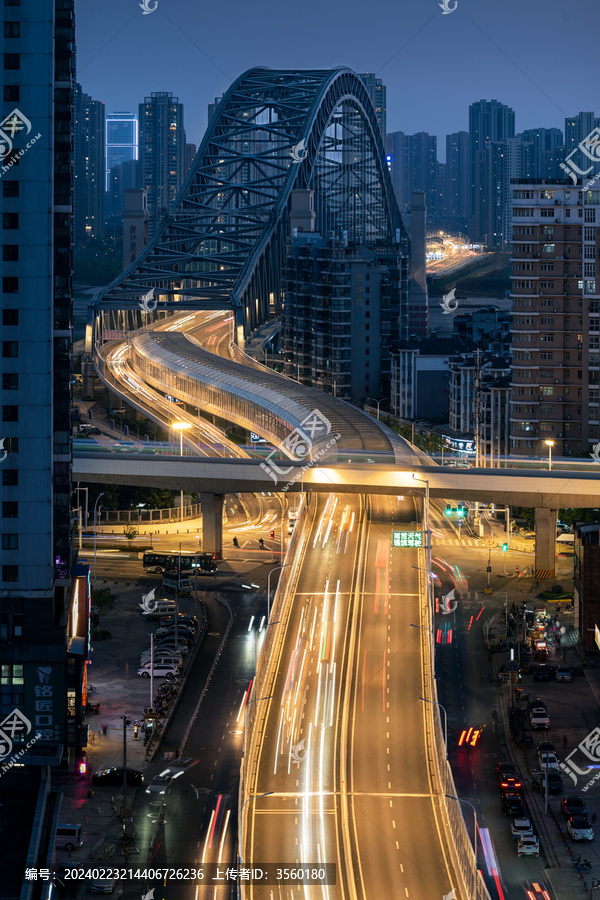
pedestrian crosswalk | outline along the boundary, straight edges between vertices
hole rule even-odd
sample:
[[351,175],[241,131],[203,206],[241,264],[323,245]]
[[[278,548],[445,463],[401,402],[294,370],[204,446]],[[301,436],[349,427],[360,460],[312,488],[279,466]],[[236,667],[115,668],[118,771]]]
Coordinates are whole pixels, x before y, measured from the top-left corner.
[[435,548],[435,544],[442,544],[450,546],[486,547],[486,545],[481,541],[474,538],[460,538],[462,539],[447,537],[439,537],[435,535],[432,538],[432,543]]

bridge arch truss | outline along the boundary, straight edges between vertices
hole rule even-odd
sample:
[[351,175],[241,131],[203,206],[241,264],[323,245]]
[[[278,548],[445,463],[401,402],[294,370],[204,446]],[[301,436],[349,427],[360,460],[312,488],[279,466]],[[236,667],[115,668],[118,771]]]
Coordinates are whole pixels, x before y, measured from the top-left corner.
[[[235,309],[237,337],[240,341],[281,308],[281,274],[285,242],[289,234],[289,213],[292,190],[314,190],[316,227],[321,234],[348,232],[349,240],[367,243],[397,243],[407,255],[408,240],[394,196],[376,115],[365,85],[356,73],[346,68],[307,71],[252,68],[239,77],[226,92],[213,115],[197,155],[168,218],[139,257],[94,299],[96,324],[106,329],[131,329],[150,324],[164,309]],[[142,314],[138,301],[153,288],[157,312]]]

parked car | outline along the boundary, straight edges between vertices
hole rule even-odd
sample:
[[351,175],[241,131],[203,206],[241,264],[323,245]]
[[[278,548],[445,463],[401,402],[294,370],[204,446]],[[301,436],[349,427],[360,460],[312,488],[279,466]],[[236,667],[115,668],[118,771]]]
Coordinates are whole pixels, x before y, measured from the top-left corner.
[[563,780],[561,775],[557,772],[553,771],[548,771],[547,777],[548,781],[548,790],[549,794],[558,794],[562,792],[564,788]]
[[540,664],[535,668],[533,675],[533,681],[548,681],[552,673],[551,667],[545,664]]
[[113,415],[124,415],[126,414],[126,410],[124,406],[113,408],[109,412]]
[[[179,667],[172,665],[154,665],[152,673],[155,677],[177,676],[180,670]],[[149,663],[138,670],[138,676],[149,678],[151,673],[151,667]]]
[[[188,615],[180,612],[178,615],[178,622],[180,622],[196,629],[198,625],[198,620],[196,616],[192,615]],[[174,615],[160,617],[159,625],[163,627],[174,623],[175,619]]]
[[536,835],[531,834],[531,835],[522,836],[518,838],[517,849],[518,856],[539,856],[539,841]]
[[[100,786],[121,786],[123,783],[123,767],[114,767],[102,770],[94,774],[91,779],[93,784]],[[144,780],[143,774],[139,770],[127,768],[127,784],[131,787],[136,787],[142,784]]]
[[528,702],[527,710],[530,712],[532,709],[540,707],[547,711],[546,703],[540,698],[530,698]]
[[167,637],[163,640],[159,640],[154,643],[155,653],[159,651],[164,652],[174,652],[177,645],[177,651],[176,652],[182,655],[186,655],[189,651],[189,646],[188,641],[184,638],[179,638],[176,645],[174,637]]
[[551,752],[544,752],[539,754],[539,764],[541,769],[545,771],[546,769],[559,771],[559,764],[558,759],[555,753]]
[[561,798],[560,807],[564,816],[568,818],[573,816],[578,817],[587,817],[587,809],[583,801],[579,796],[571,794],[572,795],[566,795]]
[[101,878],[93,879],[90,883],[90,893],[99,893],[112,894],[118,882],[116,878],[109,877],[111,878]]
[[546,712],[534,710],[530,714],[530,725],[532,730],[549,729],[550,727],[550,720]]
[[555,680],[558,682],[571,682],[573,675],[572,667],[560,665],[557,669],[555,675]]
[[537,752],[538,758],[542,752],[556,752],[555,747],[552,742],[548,741],[539,741],[537,748]]
[[[178,637],[186,637],[192,640],[196,637],[195,632],[191,627],[182,623],[177,623],[177,631]],[[158,638],[162,636],[174,636],[176,628],[175,623],[168,625],[159,627],[155,633],[156,637]]]
[[501,791],[521,790],[522,786],[522,783],[520,778],[514,765],[510,763],[501,762],[501,763],[496,764],[496,774]]
[[511,821],[511,832],[513,837],[517,839],[521,837],[528,836],[533,834],[533,828],[530,819],[526,817],[519,818],[516,818]]
[[508,815],[514,818],[519,818],[524,816],[524,808],[521,796],[516,792],[507,792],[502,795],[501,800],[502,810],[504,815]]
[[573,840],[588,840],[590,841],[594,839],[594,832],[587,819],[587,818],[579,816],[571,816],[567,821],[567,830]]

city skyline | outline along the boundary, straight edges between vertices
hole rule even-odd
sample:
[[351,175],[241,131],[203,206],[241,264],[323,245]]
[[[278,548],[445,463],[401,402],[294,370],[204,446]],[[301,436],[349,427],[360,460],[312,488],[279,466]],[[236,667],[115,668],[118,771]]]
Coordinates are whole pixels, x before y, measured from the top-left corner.
[[[444,135],[468,128],[468,105],[480,99],[496,99],[516,110],[516,131],[544,126],[564,128],[564,118],[598,106],[593,85],[586,74],[587,60],[593,49],[591,32],[578,27],[593,10],[589,0],[567,6],[554,0],[529,7],[526,15],[514,0],[482,10],[469,0],[461,0],[454,14],[444,16],[436,2],[427,5],[403,4],[395,9],[371,7],[370,22],[388,21],[382,34],[355,29],[350,7],[344,7],[344,15],[334,19],[334,9],[319,13],[324,27],[315,30],[312,17],[297,19],[290,31],[278,5],[263,4],[263,25],[257,26],[256,11],[234,4],[231,14],[245,40],[240,41],[228,34],[221,39],[222,27],[217,10],[186,9],[183,3],[160,4],[152,15],[143,16],[134,3],[130,16],[116,0],[109,0],[101,6],[77,5],[78,79],[86,92],[106,103],[107,110],[136,109],[141,97],[154,90],[174,92],[187,109],[186,128],[189,140],[199,143],[206,127],[206,106],[249,66],[260,64],[275,68],[330,68],[339,64],[382,78],[387,88],[387,130],[437,134],[441,161],[444,161]],[[570,78],[565,78],[563,67],[549,65],[548,52],[557,32],[571,26],[577,29],[578,52],[569,61]],[[448,103],[449,84],[453,100]],[[529,39],[535,27],[535,42]]]

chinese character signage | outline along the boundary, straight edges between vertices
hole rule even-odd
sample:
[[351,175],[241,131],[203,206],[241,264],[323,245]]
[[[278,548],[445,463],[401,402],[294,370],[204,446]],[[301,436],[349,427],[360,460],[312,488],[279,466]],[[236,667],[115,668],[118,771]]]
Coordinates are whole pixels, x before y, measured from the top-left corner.
[[60,743],[64,741],[64,704],[65,700],[64,665],[57,664],[28,664],[25,668],[25,711],[33,726],[34,732],[40,733],[42,742]]
[[392,547],[414,547],[418,548],[423,547],[423,533],[419,531],[404,532],[402,531],[392,531]]

